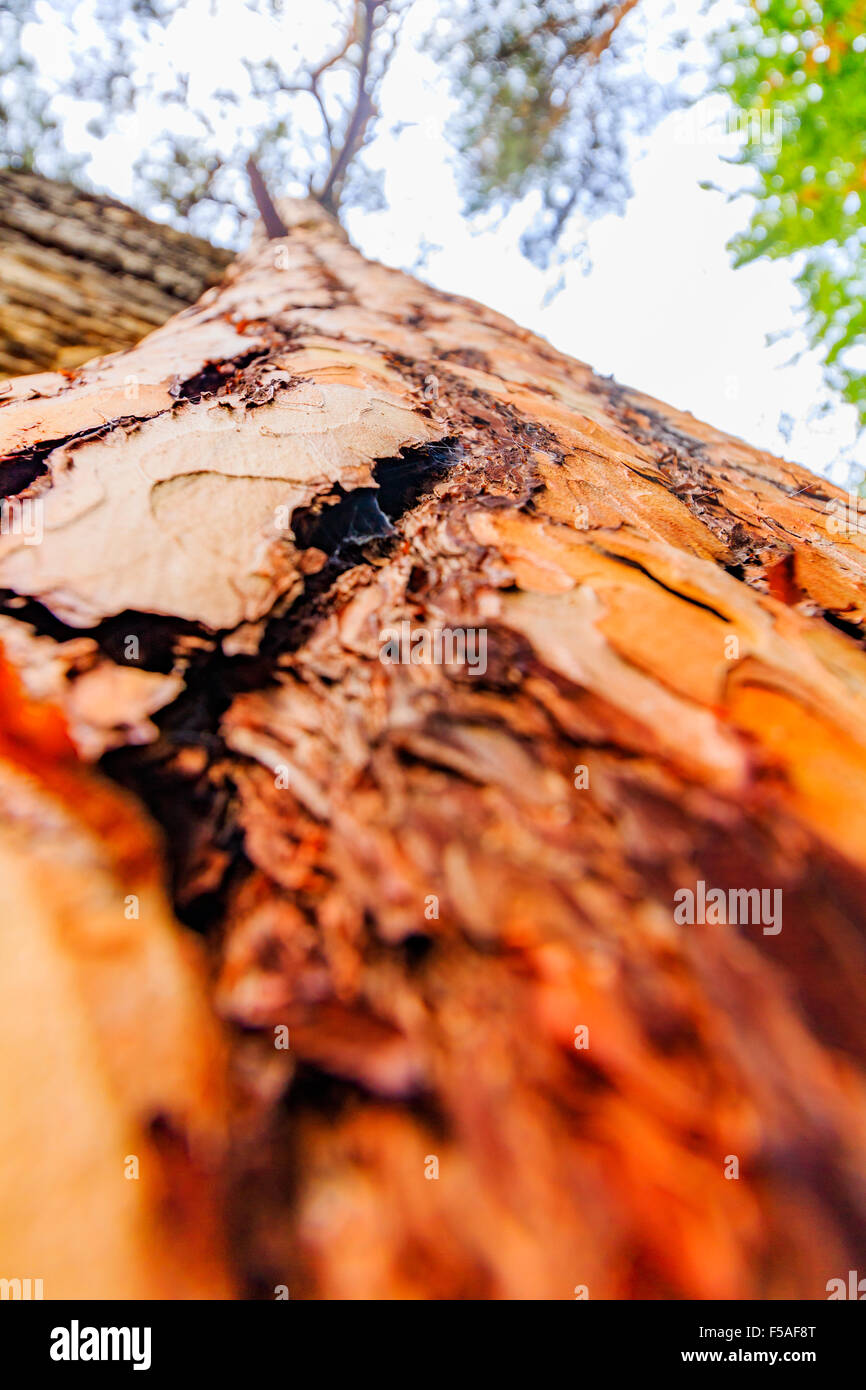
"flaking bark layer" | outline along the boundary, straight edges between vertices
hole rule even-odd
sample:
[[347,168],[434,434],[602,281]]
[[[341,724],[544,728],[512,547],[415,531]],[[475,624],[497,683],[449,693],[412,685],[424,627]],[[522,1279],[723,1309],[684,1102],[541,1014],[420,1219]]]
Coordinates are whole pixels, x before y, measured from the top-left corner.
[[[828,527],[829,483],[595,374],[498,314],[366,261],[315,208],[281,203],[287,238],[255,245],[201,301],[131,350],[63,376],[17,380],[0,411],[3,467],[45,510],[42,546],[7,535],[0,550],[7,619],[23,635],[6,650],[32,694],[64,704],[80,751],[143,800],[162,827],[176,912],[209,943],[213,1008],[229,1030],[235,1111],[227,1216],[234,1274],[247,1293],[326,1298],[573,1298],[578,1287],[593,1297],[816,1298],[865,1256],[866,662],[863,647],[865,537]],[[783,928],[675,922],[674,893],[702,881],[711,887],[783,890]],[[411,629],[484,633],[485,665],[383,661],[383,633]],[[117,678],[132,667],[148,690]]]

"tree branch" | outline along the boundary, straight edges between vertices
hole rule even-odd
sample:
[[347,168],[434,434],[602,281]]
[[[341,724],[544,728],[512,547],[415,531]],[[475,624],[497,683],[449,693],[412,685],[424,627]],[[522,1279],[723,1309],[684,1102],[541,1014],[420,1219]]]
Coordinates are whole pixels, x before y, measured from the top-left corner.
[[269,194],[261,174],[252,155],[247,161],[246,166],[254,198],[269,238],[275,239],[287,236],[287,230],[280,217]]
[[363,0],[364,18],[364,28],[358,74],[358,86],[355,106],[348,125],[343,145],[333,162],[318,199],[326,209],[332,212],[336,210],[335,192],[343,178],[365,127],[372,106],[367,89],[367,85],[374,27],[374,13],[382,0]]
[[639,0],[623,0],[613,12],[610,25],[587,45],[585,54],[597,61],[610,44],[619,25],[628,14],[637,4]]

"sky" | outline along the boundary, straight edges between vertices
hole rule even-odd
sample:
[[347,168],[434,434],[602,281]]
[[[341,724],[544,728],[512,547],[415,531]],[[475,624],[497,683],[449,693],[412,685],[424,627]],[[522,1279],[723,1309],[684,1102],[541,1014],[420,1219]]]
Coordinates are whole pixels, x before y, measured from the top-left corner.
[[[518,208],[498,225],[475,231],[464,218],[443,132],[452,101],[442,74],[425,47],[424,35],[439,13],[435,0],[416,0],[382,93],[382,128],[400,121],[400,134],[381,136],[372,157],[384,170],[387,212],[348,212],[347,228],[364,253],[417,273],[441,289],[474,297],[518,321],[594,368],[749,441],[846,483],[863,451],[856,444],[855,411],[840,402],[819,419],[815,411],[825,397],[818,358],[805,350],[796,309],[798,298],[790,263],[761,261],[734,271],[726,244],[749,221],[750,201],[701,188],[706,181],[732,192],[742,186],[743,173],[724,162],[735,152],[738,136],[726,134],[726,101],[714,96],[667,117],[636,152],[631,174],[634,193],[623,216],[608,215],[588,227],[588,272],[577,262],[544,273],[525,260],[517,246],[527,211]],[[736,10],[739,0],[715,0],[708,10],[697,0],[643,0],[625,24],[639,21],[647,39],[638,56],[643,69],[663,82],[674,75],[667,40],[673,28],[686,28],[693,37],[687,54],[699,70],[707,70],[706,33]],[[191,0],[178,23],[177,42],[195,46],[197,59],[212,82],[231,81],[239,0]],[[133,196],[131,166],[142,144],[159,131],[145,119],[115,130],[97,146],[87,172],[94,183],[121,198]],[[284,21],[303,45],[321,45],[326,10],[314,0],[286,0]],[[53,43],[40,43],[41,61],[61,71],[67,60],[60,26]],[[769,347],[767,334],[792,333]],[[419,247],[432,246],[419,266]]]

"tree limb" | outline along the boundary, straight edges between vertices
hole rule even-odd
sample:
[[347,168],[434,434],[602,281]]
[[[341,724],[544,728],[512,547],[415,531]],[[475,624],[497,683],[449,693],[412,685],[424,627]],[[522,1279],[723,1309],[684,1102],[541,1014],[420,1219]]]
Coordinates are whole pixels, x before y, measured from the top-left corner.
[[246,168],[249,177],[254,198],[269,238],[276,239],[287,236],[287,230],[278,213],[269,194],[261,174],[252,155],[247,161]]
[[331,167],[318,199],[328,211],[336,211],[337,191],[359,142],[372,108],[367,86],[374,28],[374,14],[382,0],[364,0],[364,27],[360,60],[359,64],[356,103],[348,125],[344,142]]

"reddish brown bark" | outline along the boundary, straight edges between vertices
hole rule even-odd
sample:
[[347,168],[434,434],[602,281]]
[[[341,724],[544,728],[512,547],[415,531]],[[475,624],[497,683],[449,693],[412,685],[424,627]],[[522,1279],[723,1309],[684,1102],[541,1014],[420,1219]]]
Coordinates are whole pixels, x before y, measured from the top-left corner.
[[[828,529],[830,484],[607,380],[491,311],[365,261],[315,209],[282,203],[287,238],[254,247],[200,303],[130,351],[63,377],[16,381],[0,417],[8,477],[43,501],[43,544],[8,535],[0,547],[0,582],[11,592],[1,638],[31,693],[63,707],[80,751],[145,803],[162,830],[178,917],[204,935],[212,964],[211,1002],[229,1037],[232,1134],[223,1216],[231,1236],[230,1273],[244,1293],[322,1298],[571,1297],[826,1298],[826,1283],[863,1260],[866,713],[864,537]],[[781,928],[677,922],[675,894],[706,888],[782,891]],[[434,634],[445,628],[484,633],[487,664],[383,661],[383,635],[405,623]]]

